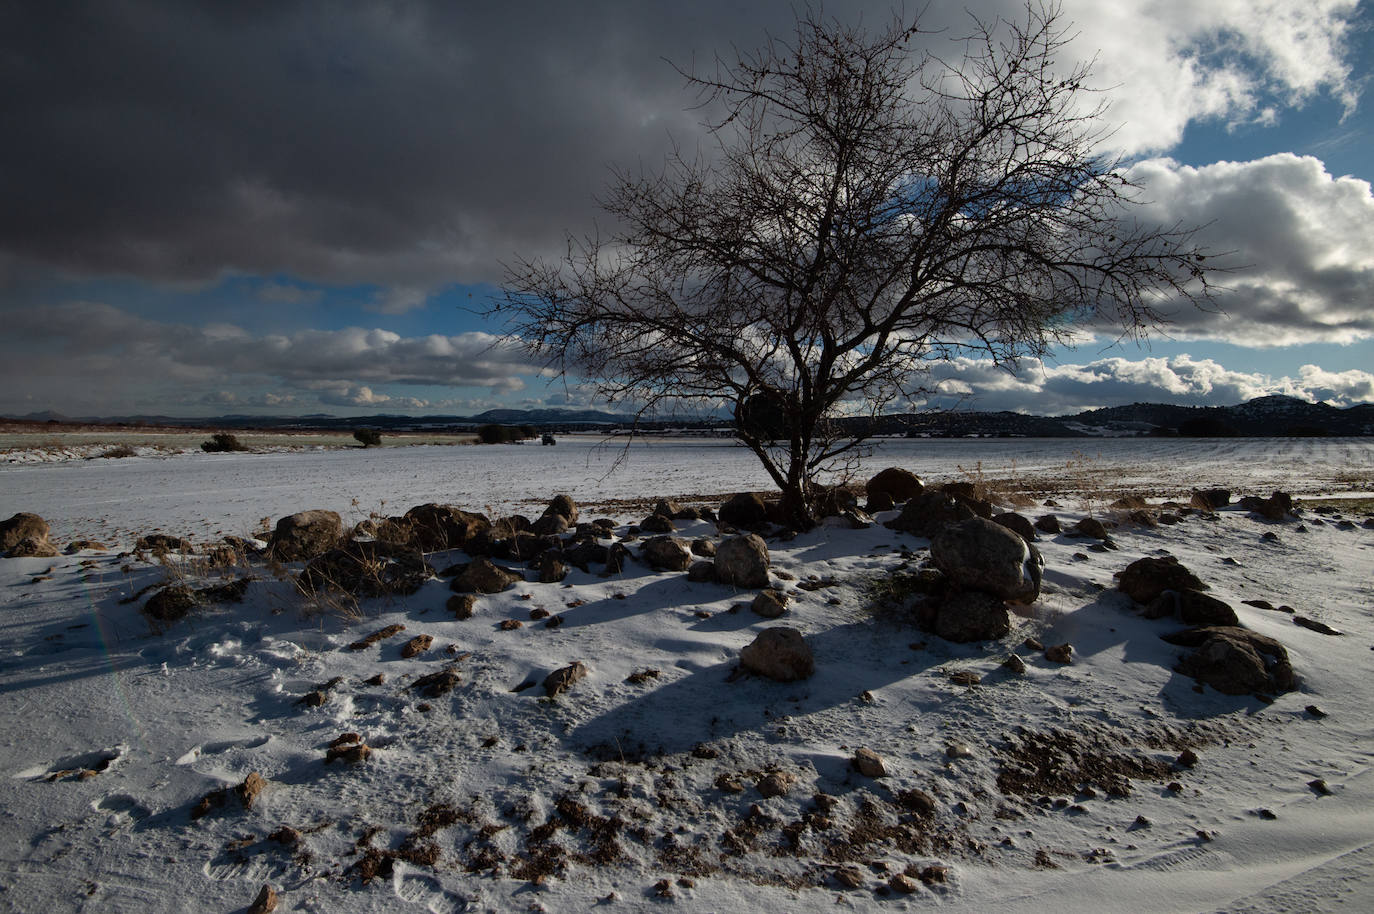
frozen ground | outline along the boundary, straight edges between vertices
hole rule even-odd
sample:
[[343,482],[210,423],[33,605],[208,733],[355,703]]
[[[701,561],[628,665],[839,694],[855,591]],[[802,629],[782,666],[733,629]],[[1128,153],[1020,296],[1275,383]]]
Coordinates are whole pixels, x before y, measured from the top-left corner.
[[[1209,911],[1374,910],[1374,535],[1357,509],[1272,524],[1235,508],[1153,529],[1123,524],[1114,534],[1119,551],[1091,552],[1083,540],[1043,536],[1047,588],[1000,641],[958,646],[918,631],[894,611],[874,611],[872,594],[924,559],[927,541],[883,528],[828,525],[789,541],[770,540],[774,582],[794,597],[777,623],[731,607],[752,595],[634,563],[612,578],[575,570],[561,585],[528,581],[480,600],[470,620],[446,612],[447,581],[430,580],[413,597],[362,601],[352,617],[311,607],[261,564],[243,602],[206,609],[156,635],[129,597],[170,576],[198,572],[195,556],[162,564],[116,555],[154,527],[207,544],[300,509],[326,507],[356,518],[435,500],[495,513],[532,508],[561,490],[626,524],[648,513],[639,503],[665,495],[765,488],[744,451],[712,443],[643,445],[618,474],[604,476],[614,454],[564,440],[557,447],[443,448],[131,459],[0,466],[0,519],[23,509],[48,518],[57,542],[98,538],[113,548],[50,559],[0,559],[0,906],[19,911],[246,910],[264,883],[280,892],[280,911],[749,911],[912,910]],[[1065,507],[1021,509],[1071,519],[1127,489],[1162,499],[1208,484],[1250,493],[1370,495],[1371,441],[1089,442],[952,442],[890,442],[873,467],[897,463],[938,479],[1015,479],[1038,494],[1054,488]],[[1270,703],[1203,690],[1172,670],[1182,651],[1158,639],[1178,623],[1144,620],[1114,588],[1113,575],[1139,556],[1174,554],[1254,629],[1287,645],[1300,686]],[[817,656],[816,675],[793,685],[733,675],[741,647],[776,623],[800,628]],[[253,771],[268,783],[251,810],[234,799],[195,818],[195,805],[211,791],[240,784]],[[523,685],[578,660],[590,676],[556,700]],[[375,750],[364,764],[324,763],[330,740],[356,732]],[[460,677],[455,691],[430,699],[409,688],[419,676],[452,668]],[[1009,777],[1045,750],[1064,775],[1027,786]],[[1321,634],[1242,600],[1284,604],[1343,633]],[[890,776],[867,779],[848,764],[861,745],[884,756]],[[931,873],[915,894],[881,893],[896,872]],[[764,798],[756,782],[775,770],[797,779],[787,795]],[[1073,664],[1055,665],[1023,642],[1074,645]],[[915,819],[902,801],[917,789],[934,799],[934,815]],[[350,643],[394,623],[406,631],[357,652]],[[1115,797],[1099,787],[1112,771],[1129,773],[1129,794]],[[405,659],[399,647],[413,634],[433,635],[432,648]],[[685,522],[677,536],[715,537],[713,524]],[[1014,652],[1028,667],[1019,677],[1000,666]],[[457,552],[429,556],[436,569],[464,558]],[[859,873],[859,889],[836,881],[848,867]],[[1185,747],[1200,757],[1193,768],[1176,762]],[[961,671],[980,675],[976,686],[950,680]],[[317,708],[301,699],[329,684]]]

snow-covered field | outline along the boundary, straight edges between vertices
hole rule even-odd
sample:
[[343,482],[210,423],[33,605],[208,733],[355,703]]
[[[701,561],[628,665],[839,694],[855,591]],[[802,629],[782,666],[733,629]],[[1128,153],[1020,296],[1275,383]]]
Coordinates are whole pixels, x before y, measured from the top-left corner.
[[[769,539],[774,583],[793,598],[776,622],[734,607],[753,593],[631,563],[613,577],[573,570],[563,583],[526,582],[479,600],[471,619],[447,611],[448,581],[432,578],[413,596],[310,605],[262,562],[224,572],[255,575],[242,603],[200,609],[158,635],[139,612],[152,584],[204,573],[204,546],[302,509],[333,508],[351,522],[435,501],[493,514],[538,514],[553,493],[569,492],[590,516],[637,523],[656,498],[768,488],[747,451],[715,441],[638,444],[613,474],[616,450],[563,438],[558,445],[151,457],[0,466],[0,520],[22,510],[45,516],[59,545],[84,537],[112,547],[53,558],[0,558],[0,906],[19,911],[245,911],[266,883],[280,893],[278,911],[760,911],[901,910],[1374,911],[1374,531],[1362,525],[1373,486],[1374,441],[885,441],[864,472],[899,464],[933,480],[970,480],[1037,493],[1029,518],[1053,511],[1066,523],[1126,492],[1185,500],[1192,487],[1227,486],[1239,494],[1343,495],[1349,506],[1283,523],[1260,520],[1237,507],[1153,529],[1125,523],[1112,533],[1119,550],[1093,551],[1085,540],[1042,534],[1046,588],[1001,640],[960,646],[930,635],[873,599],[925,559],[928,541],[884,528],[828,524],[790,540]],[[1141,617],[1112,577],[1140,556],[1175,555],[1252,629],[1285,644],[1300,682],[1272,701],[1223,695],[1173,671],[1183,650],[1159,639],[1180,624]],[[815,675],[790,685],[735,673],[741,647],[779,623],[801,629],[816,657]],[[194,539],[198,555],[161,562],[118,554],[154,529]],[[324,762],[331,740],[355,732],[374,750],[364,763]],[[553,700],[534,682],[578,660],[590,675]],[[409,688],[418,677],[449,669],[459,676],[455,690],[431,698]],[[1324,634],[1242,600],[1285,604],[1343,634]],[[869,779],[849,764],[860,746],[882,755],[889,775]],[[1024,642],[1074,645],[1072,664],[1055,664]],[[267,783],[249,810],[232,792],[254,771]],[[765,798],[757,782],[773,771],[796,779],[786,794]],[[352,642],[394,623],[405,631],[357,651]],[[675,535],[719,539],[713,523],[689,521]],[[433,635],[433,646],[407,659],[400,646],[415,634]],[[227,802],[195,816],[201,798],[226,786]],[[933,816],[912,813],[913,790],[934,799]],[[916,876],[912,895],[888,887],[905,870]],[[427,557],[437,570],[466,558],[457,551]],[[1001,666],[1014,653],[1026,663],[1020,676]],[[1130,780],[1125,797],[1103,788]]]

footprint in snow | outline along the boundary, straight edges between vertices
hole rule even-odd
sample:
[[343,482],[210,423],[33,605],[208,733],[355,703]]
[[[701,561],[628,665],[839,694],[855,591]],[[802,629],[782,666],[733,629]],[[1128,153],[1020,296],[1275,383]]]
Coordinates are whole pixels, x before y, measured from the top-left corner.
[[398,864],[392,882],[393,893],[399,898],[409,903],[422,906],[432,914],[455,914],[469,909],[469,903],[464,899],[444,890],[438,880],[426,875],[410,872],[404,867]]
[[270,740],[270,736],[265,735],[259,737],[220,741],[194,746],[175,761],[177,765],[190,765],[203,756],[217,755],[238,748],[251,749],[263,746]]

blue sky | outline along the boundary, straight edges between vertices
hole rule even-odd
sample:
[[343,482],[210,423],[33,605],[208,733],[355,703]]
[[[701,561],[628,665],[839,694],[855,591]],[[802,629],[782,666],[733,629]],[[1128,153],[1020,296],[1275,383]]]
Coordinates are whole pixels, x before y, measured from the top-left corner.
[[[603,406],[577,390],[548,386],[480,313],[513,259],[559,254],[564,233],[590,231],[611,165],[659,162],[672,145],[701,142],[693,100],[664,58],[689,64],[790,28],[792,4],[588,2],[477,11],[417,0],[326,8],[312,3],[245,5],[139,0],[123,4],[13,4],[0,11],[0,111],[8,128],[0,162],[0,416],[54,410],[68,415],[470,413],[493,406]],[[1188,314],[1143,346],[1089,338],[1011,376],[971,359],[947,366],[948,388],[973,408],[1065,413],[1145,399],[1213,406],[1275,392],[1341,404],[1374,400],[1374,131],[1366,83],[1374,68],[1374,15],[1367,1],[1129,0],[1111,4],[1073,0],[1063,5],[1116,129],[1110,151],[1126,157],[1154,216],[1204,225],[1203,240],[1247,267],[1229,278],[1221,315]],[[965,5],[935,1],[925,14],[935,48],[966,23]],[[882,24],[886,3],[831,4],[827,14]],[[978,15],[1017,14],[1012,0],[967,3]]]

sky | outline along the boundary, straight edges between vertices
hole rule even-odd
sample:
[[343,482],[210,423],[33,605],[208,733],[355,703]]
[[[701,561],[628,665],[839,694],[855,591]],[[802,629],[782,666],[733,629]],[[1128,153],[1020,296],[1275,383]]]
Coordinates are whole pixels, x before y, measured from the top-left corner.
[[[270,414],[472,414],[491,407],[604,407],[575,385],[549,382],[484,313],[513,261],[560,254],[567,236],[592,232],[613,167],[652,167],[674,148],[700,149],[706,137],[680,72],[791,32],[795,4],[783,1],[667,3],[621,0],[504,4],[153,0],[0,4],[0,416],[52,411],[71,416]],[[1146,218],[1201,226],[1198,240],[1232,259],[1215,311],[1186,311],[1143,344],[1089,335],[1011,373],[972,358],[948,364],[944,389],[971,408],[1057,414],[1141,401],[1221,406],[1275,393],[1341,405],[1374,401],[1374,36],[1372,0],[1064,0],[1076,60],[1094,60],[1091,84],[1105,103],[1110,149],[1141,187]],[[919,42],[947,56],[973,16],[1024,16],[1014,0],[929,1]],[[881,27],[891,18],[888,2],[827,3],[824,15]]]

